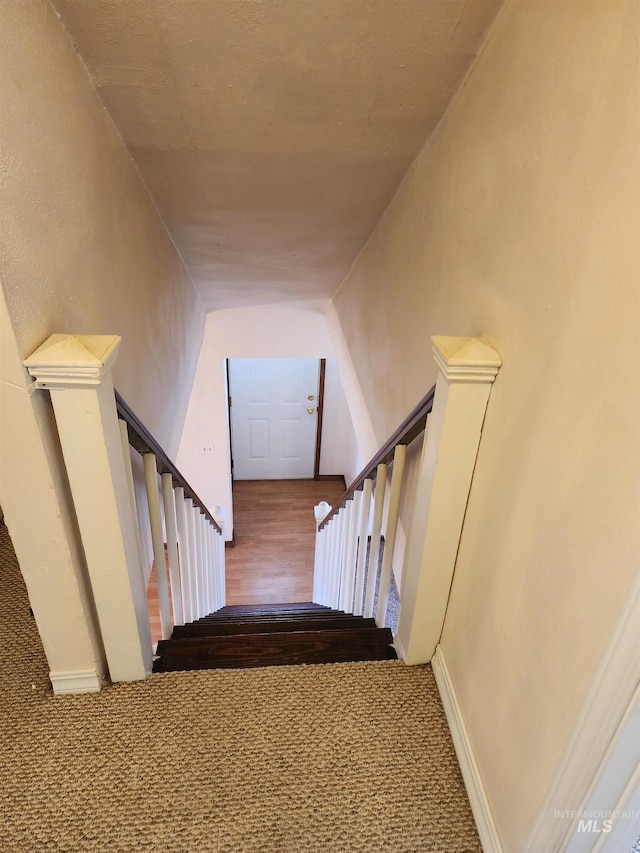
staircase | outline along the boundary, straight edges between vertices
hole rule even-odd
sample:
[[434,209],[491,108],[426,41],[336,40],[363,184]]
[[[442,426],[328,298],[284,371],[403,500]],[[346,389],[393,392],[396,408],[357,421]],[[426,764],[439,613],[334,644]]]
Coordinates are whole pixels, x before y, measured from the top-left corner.
[[391,644],[393,638],[389,628],[376,628],[374,619],[360,617],[313,603],[290,603],[290,604],[226,606],[212,614],[185,625],[174,627],[171,639],[159,641],[153,672],[226,668],[245,668],[297,664],[307,664],[396,659],[397,655]]

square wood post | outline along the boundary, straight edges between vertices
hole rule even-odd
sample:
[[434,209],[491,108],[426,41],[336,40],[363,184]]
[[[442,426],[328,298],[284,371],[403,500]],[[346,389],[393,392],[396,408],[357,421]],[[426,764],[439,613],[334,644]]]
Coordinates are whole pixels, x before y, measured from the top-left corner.
[[481,339],[437,336],[432,338],[434,356],[439,370],[433,409],[428,419],[423,446],[416,496],[403,568],[402,598],[395,644],[401,657],[409,664],[427,663],[431,658],[441,635],[484,418],[491,388],[501,364],[500,354],[486,341]]
[[53,335],[24,362],[29,372],[36,379],[35,387],[50,391],[63,454],[83,545],[110,676],[113,681],[143,680],[151,670],[152,652],[149,619],[137,541],[138,534],[132,516],[111,374],[120,343],[120,337],[103,335],[58,335]]

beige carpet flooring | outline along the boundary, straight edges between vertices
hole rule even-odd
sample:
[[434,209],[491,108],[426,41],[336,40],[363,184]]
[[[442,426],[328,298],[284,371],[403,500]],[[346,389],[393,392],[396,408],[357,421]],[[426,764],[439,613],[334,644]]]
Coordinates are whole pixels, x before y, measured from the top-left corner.
[[52,851],[56,853],[158,851],[162,853],[204,851],[299,853],[306,851],[419,852],[461,853],[481,850],[431,670],[392,662],[152,675],[146,682],[112,686],[95,695],[53,698],[48,684],[47,667],[5,526],[0,523],[0,762],[3,782],[0,794],[0,852],[5,853]]

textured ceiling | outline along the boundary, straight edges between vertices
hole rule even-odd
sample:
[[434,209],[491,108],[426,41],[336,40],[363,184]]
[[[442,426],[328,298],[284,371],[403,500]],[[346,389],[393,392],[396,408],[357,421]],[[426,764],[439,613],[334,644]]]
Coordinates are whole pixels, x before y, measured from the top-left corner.
[[303,305],[322,305],[332,296],[388,204],[414,157],[445,111],[480,46],[502,0],[55,0],[56,6],[152,194],[208,308],[284,303]]

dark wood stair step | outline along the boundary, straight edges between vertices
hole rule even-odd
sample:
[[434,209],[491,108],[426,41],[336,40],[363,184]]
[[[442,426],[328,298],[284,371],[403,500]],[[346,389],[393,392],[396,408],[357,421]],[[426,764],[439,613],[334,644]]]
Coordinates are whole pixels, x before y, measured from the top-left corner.
[[264,623],[278,621],[287,621],[291,619],[301,619],[309,622],[320,621],[325,618],[346,619],[353,618],[353,615],[340,611],[327,611],[324,613],[308,613],[296,611],[287,611],[279,613],[256,615],[239,615],[235,616],[229,615],[222,615],[212,614],[197,620],[192,624],[232,624],[245,622],[260,623]]
[[261,619],[250,617],[242,619],[199,622],[174,627],[172,639],[176,639],[192,637],[208,637],[238,634],[292,632],[347,629],[352,628],[375,628],[375,620],[345,614],[338,616],[314,616],[313,618]]
[[248,634],[206,638],[195,638],[159,641],[158,646],[159,659],[154,662],[154,672],[223,668],[242,668],[297,664],[312,664],[356,661],[396,659],[397,655],[391,646],[392,636],[389,629],[366,628],[322,631],[282,632],[263,634]]
[[310,611],[325,611],[329,609],[326,606],[317,604],[313,602],[283,602],[285,603],[261,604],[233,605],[227,605],[215,612],[222,614],[250,614],[252,615],[279,612],[284,610],[291,611],[297,611],[301,610]]

